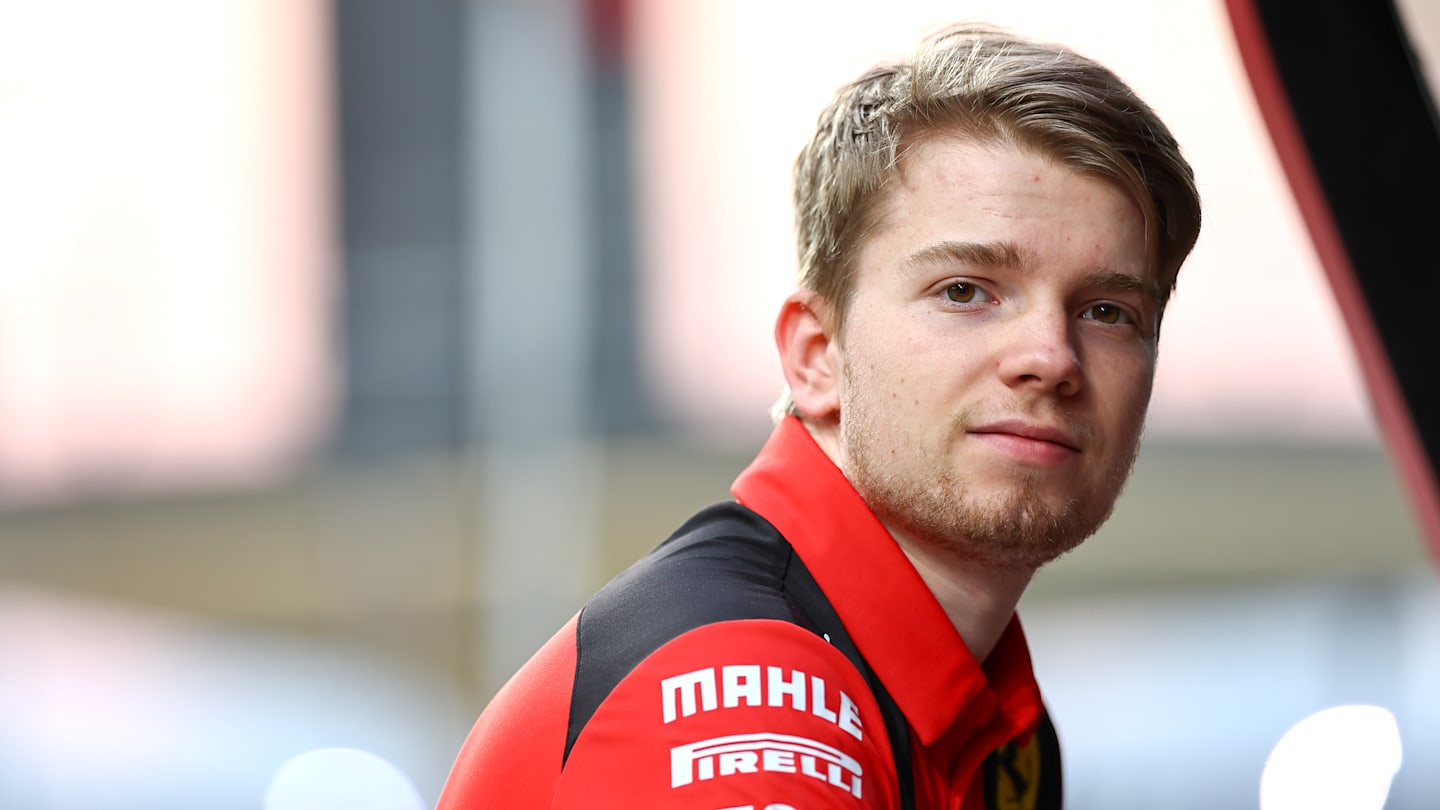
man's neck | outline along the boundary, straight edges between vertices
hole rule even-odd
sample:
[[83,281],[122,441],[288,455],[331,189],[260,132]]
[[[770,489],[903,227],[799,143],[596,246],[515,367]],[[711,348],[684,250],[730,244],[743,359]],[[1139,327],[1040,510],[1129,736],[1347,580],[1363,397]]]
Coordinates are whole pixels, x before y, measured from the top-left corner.
[[891,534],[942,607],[977,662],[984,663],[1013,617],[1018,603],[1033,576],[1033,571],[1000,569],[957,557],[954,553],[910,538],[888,526]]

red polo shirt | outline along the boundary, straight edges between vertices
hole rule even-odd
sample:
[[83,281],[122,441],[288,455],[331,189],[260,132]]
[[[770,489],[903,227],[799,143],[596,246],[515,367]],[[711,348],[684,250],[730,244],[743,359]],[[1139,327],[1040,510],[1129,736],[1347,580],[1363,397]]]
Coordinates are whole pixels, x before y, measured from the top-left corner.
[[[439,802],[439,810],[486,808],[693,808],[697,810],[898,810],[899,779],[881,705],[857,665],[824,633],[797,620],[791,568],[800,567],[813,577],[858,651],[905,717],[917,810],[982,810],[987,806],[981,760],[1004,744],[1029,741],[1042,710],[1021,628],[1013,619],[984,666],[978,665],[905,555],[797,419],[785,419],[732,489],[739,502],[703,510],[664,545],[608,585],[521,669],[486,708],[465,743]],[[989,786],[993,807],[1033,809],[1036,800],[1015,785],[1035,785],[1039,755],[1017,758],[1009,747],[1004,787]]]

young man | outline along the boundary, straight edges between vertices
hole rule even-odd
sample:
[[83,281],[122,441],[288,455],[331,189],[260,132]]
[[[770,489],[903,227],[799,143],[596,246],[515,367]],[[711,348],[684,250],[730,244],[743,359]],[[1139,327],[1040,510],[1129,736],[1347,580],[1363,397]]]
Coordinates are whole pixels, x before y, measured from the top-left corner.
[[788,387],[774,435],[732,487],[737,501],[703,510],[653,553],[608,585],[517,674],[480,717],[455,766],[439,807],[815,810],[822,808],[1059,808],[1059,749],[1042,704],[1014,607],[1035,571],[1088,537],[1106,519],[1134,461],[1151,386],[1162,310],[1199,229],[1199,204],[1190,169],[1163,123],[1109,71],[1066,50],[981,30],[953,30],[926,42],[911,62],[878,68],[840,92],[795,167],[802,286],[782,306],[775,334]]

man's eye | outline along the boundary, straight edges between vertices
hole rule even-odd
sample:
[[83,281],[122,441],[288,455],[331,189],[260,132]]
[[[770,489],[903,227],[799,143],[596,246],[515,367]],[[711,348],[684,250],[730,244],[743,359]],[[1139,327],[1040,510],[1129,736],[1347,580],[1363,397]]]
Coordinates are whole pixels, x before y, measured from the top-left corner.
[[1133,319],[1127,312],[1117,305],[1101,303],[1091,306],[1082,313],[1082,318],[1094,320],[1109,325],[1115,325],[1125,323],[1133,323]]
[[960,282],[951,285],[945,289],[945,293],[946,297],[953,302],[960,303],[969,303],[974,301],[979,293],[978,287],[973,284],[964,282]]

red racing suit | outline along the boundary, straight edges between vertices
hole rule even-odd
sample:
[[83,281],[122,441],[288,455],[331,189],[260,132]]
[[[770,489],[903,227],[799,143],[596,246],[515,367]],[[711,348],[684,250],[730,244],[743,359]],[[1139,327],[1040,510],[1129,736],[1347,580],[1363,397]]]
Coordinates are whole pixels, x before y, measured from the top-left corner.
[[437,810],[659,808],[698,810],[1052,810],[1061,806],[1059,748],[1040,699],[1022,630],[1014,618],[985,664],[979,665],[902,551],[797,419],[789,417],[731,489],[738,502],[716,505],[696,515],[655,551],[607,585],[504,686],[478,719],[454,765]]

